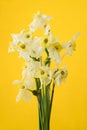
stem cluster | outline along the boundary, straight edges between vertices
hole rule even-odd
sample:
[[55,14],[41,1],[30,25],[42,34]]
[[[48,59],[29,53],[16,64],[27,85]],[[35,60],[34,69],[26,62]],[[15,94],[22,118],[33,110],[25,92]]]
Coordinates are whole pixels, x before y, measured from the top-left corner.
[[[36,95],[37,97],[38,103],[38,107],[39,121],[39,130],[50,130],[50,119],[52,106],[53,100],[54,90],[55,86],[54,82],[53,85],[52,82],[50,83],[46,86],[42,86],[41,90],[40,87],[41,87],[40,80],[40,79],[36,79],[37,92],[38,91],[40,92]],[[50,93],[51,85],[52,85],[52,92],[50,97]]]

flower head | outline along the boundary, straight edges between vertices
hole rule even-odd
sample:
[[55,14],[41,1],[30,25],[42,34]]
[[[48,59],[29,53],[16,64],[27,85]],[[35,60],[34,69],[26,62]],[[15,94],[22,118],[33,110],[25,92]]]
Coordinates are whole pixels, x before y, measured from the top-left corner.
[[34,17],[34,18],[33,22],[28,26],[30,26],[30,30],[31,32],[35,32],[36,30],[36,29],[40,28],[41,29],[45,28],[47,21],[51,20],[53,18],[51,16],[47,16],[43,14],[42,14],[39,12],[37,12]]
[[56,72],[54,77],[55,81],[55,84],[59,86],[61,82],[64,82],[68,74],[67,67],[63,67],[61,68]]
[[78,34],[74,35],[74,36],[71,40],[66,43],[65,43],[61,46],[64,46],[62,47],[66,49],[66,53],[65,54],[73,55],[72,54],[72,52],[76,50],[76,42],[75,42],[78,37],[80,34],[79,32]]

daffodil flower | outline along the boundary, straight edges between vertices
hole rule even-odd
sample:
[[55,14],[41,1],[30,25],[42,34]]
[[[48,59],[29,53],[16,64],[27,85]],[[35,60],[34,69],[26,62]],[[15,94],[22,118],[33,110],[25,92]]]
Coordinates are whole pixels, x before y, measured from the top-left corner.
[[62,68],[58,70],[55,74],[54,78],[55,80],[55,84],[59,86],[61,83],[62,82],[64,82],[68,74],[67,67],[62,67]]
[[11,35],[13,39],[13,43],[17,45],[19,42],[23,43],[26,44],[24,43],[29,43],[31,41],[32,37],[32,33],[31,32],[26,30],[22,30],[19,34],[11,34]]
[[42,54],[44,50],[42,46],[41,45],[41,38],[37,37],[35,37],[32,41],[31,45],[29,47],[29,54],[31,57],[40,58],[38,57],[42,56]]
[[34,17],[34,18],[33,22],[28,26],[30,26],[30,30],[31,32],[35,32],[38,28],[43,29],[45,28],[47,21],[51,20],[53,18],[51,16],[47,16],[43,14],[42,14],[39,12],[37,12]]
[[42,84],[46,83],[44,84],[47,85],[51,82],[52,78],[53,72],[49,67],[45,66],[41,66],[42,67],[38,68],[37,74],[38,72],[37,76],[38,74],[38,78],[40,78]]
[[28,54],[30,43],[31,45],[32,38],[32,34],[28,31],[24,30],[22,31],[18,34],[12,34],[13,42],[10,43],[10,46],[8,52],[18,51],[19,55],[19,57],[23,57],[25,60],[29,60],[29,52]]
[[72,55],[72,52],[76,50],[76,40],[80,34],[81,33],[78,33],[75,35],[74,36],[71,40],[66,43],[62,44],[63,48],[67,50],[66,51],[64,55],[68,54],[71,55]]
[[20,90],[16,98],[16,100],[17,102],[21,100],[22,99],[23,99],[27,102],[29,102],[31,98],[31,94],[29,93],[28,89],[32,89],[30,88],[34,87],[34,84],[35,86],[33,79],[32,81],[31,77],[27,77],[28,76],[27,74],[26,79],[24,80],[14,80],[13,84],[18,85],[20,89]]
[[18,34],[12,34],[13,42],[13,43],[15,46],[16,50],[20,50],[24,51],[28,50],[29,44],[30,46],[32,39],[31,41],[32,37],[32,34],[28,31],[24,30],[22,31]]
[[57,65],[61,62],[60,52],[62,49],[62,47],[60,43],[59,44],[59,39],[54,37],[51,32],[50,37],[50,46],[48,48],[49,54],[49,58],[50,56],[51,60],[55,61]]
[[50,37],[47,35],[45,35],[42,39],[41,46],[44,48],[48,48],[50,45]]
[[33,61],[33,60],[27,63],[27,68],[23,70],[22,75],[23,77],[27,75],[27,77],[34,77],[34,78],[38,77],[37,73],[39,68],[41,67],[41,63],[37,61]]
[[59,39],[54,37],[52,33],[48,34],[50,35],[44,35],[44,37],[42,39],[42,44],[40,44],[46,48],[50,48],[48,47],[55,46],[53,44],[57,43],[59,40]]
[[14,80],[13,83],[14,84],[19,86],[19,88],[24,88],[29,89],[35,87],[35,85],[32,77],[29,76],[28,78],[28,75],[26,75],[26,79],[18,80]]

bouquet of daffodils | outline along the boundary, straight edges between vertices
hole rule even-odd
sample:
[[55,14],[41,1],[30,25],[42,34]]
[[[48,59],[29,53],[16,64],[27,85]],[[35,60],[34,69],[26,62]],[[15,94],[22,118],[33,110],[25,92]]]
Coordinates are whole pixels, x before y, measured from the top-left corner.
[[[60,43],[59,38],[55,38],[51,31],[50,26],[48,23],[52,18],[52,17],[44,15],[39,12],[37,12],[34,16],[34,17],[33,21],[29,24],[29,29],[27,30],[23,30],[18,34],[12,34],[13,41],[10,44],[10,46],[8,52],[12,52],[16,51],[19,53],[19,57],[21,57],[24,59],[25,63],[22,73],[22,79],[20,80],[15,80],[14,83],[15,84],[19,85],[19,92],[16,99],[17,103],[20,99],[22,99],[28,102],[30,101],[31,95],[32,95],[36,96],[38,103],[39,123],[39,130],[49,130],[50,128],[50,121],[51,111],[54,93],[55,86],[59,86],[62,82],[64,82],[68,74],[67,68],[66,66],[60,67],[60,64],[63,59],[66,55],[72,55],[72,52],[75,50],[76,46],[75,41],[79,35],[79,33],[75,35],[72,39],[65,43]],[[52,64],[54,64],[54,68],[53,66]]]

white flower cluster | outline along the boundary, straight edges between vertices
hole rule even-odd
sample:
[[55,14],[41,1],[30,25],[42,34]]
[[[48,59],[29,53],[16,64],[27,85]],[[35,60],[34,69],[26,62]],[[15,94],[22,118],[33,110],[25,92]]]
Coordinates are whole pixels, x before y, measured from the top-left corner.
[[[22,31],[18,34],[12,34],[13,41],[10,44],[10,46],[8,52],[18,51],[20,57],[24,58],[25,62],[25,66],[22,72],[22,80],[15,80],[14,83],[19,85],[20,87],[20,91],[16,99],[18,101],[22,98],[27,101],[31,100],[30,99],[30,94],[28,90],[32,91],[31,87],[35,87],[36,86],[35,79],[39,79],[41,84],[40,90],[42,87],[43,86],[47,86],[50,82],[54,81],[55,85],[60,85],[61,82],[65,81],[66,78],[68,73],[67,71],[67,67],[64,67],[60,68],[59,65],[61,62],[64,56],[68,54],[71,55],[72,55],[72,51],[75,50],[76,45],[75,42],[75,41],[79,35],[80,34],[77,34],[69,41],[65,43],[62,43],[60,44],[59,38],[55,38],[52,33],[50,27],[50,26],[48,23],[48,21],[52,19],[52,17],[44,15],[39,12],[35,14],[34,19],[32,23],[30,23],[29,28],[28,30],[24,30]],[[43,31],[43,35],[39,36],[35,36],[37,35],[35,34],[37,30],[39,30]],[[55,68],[51,68],[50,65],[53,62],[55,62]],[[61,52],[65,51],[64,52],[64,53]]]

